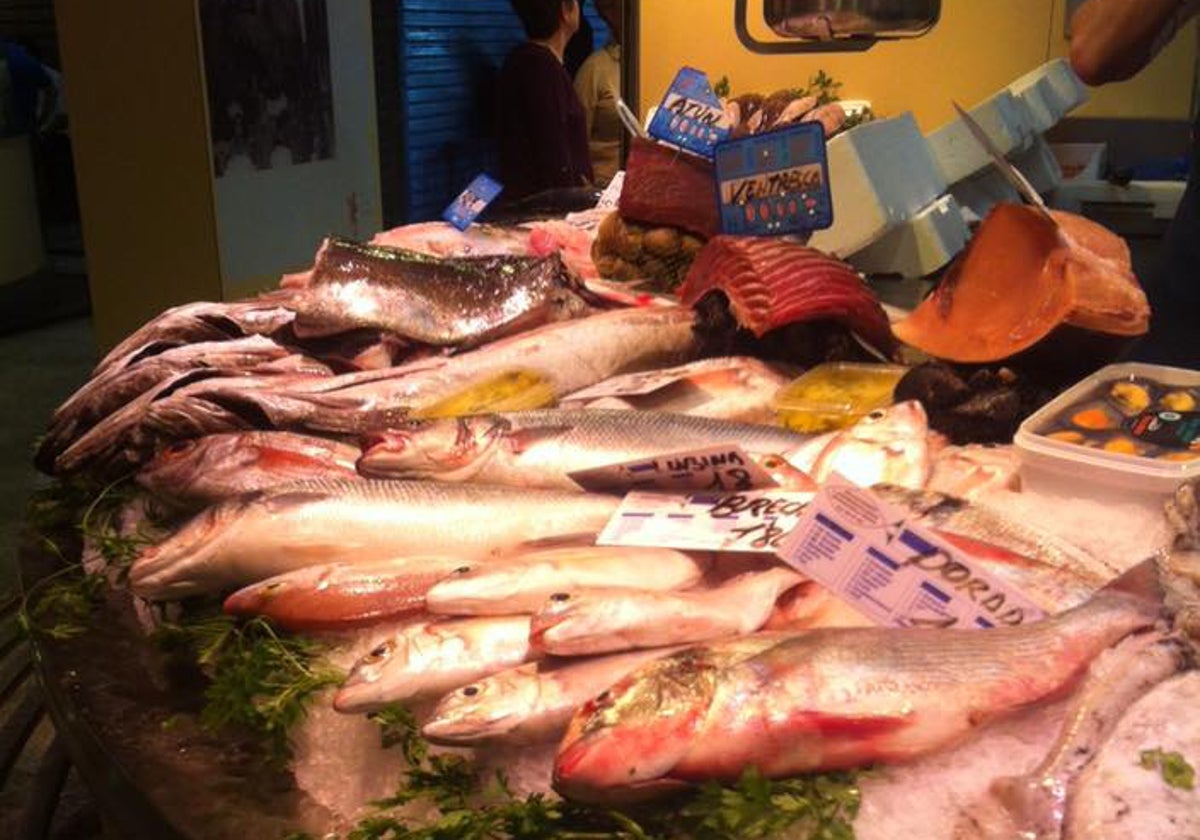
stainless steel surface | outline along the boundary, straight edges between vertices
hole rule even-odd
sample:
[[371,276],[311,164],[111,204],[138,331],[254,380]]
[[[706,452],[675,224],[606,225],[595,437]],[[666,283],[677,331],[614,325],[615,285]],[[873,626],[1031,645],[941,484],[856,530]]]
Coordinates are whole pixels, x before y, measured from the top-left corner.
[[764,17],[768,26],[781,37],[829,41],[838,38],[916,36],[922,34],[932,27],[939,17],[941,0],[764,0]]
[[1057,222],[1051,215],[1042,197],[1019,170],[1007,160],[976,121],[960,106],[956,102],[952,102],[953,107],[972,135],[980,144],[991,158],[994,164],[1019,194],[1048,219],[1057,226]]

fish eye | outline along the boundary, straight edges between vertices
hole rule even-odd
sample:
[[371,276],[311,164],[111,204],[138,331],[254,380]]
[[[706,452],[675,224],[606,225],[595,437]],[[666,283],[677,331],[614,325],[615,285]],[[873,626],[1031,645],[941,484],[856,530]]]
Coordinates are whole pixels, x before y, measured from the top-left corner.
[[476,686],[470,685],[463,688],[462,691],[463,695],[469,697],[473,697],[479,694],[480,689]]
[[609,690],[605,690],[595,698],[596,702],[600,703],[604,703],[608,702],[611,698],[611,694]]
[[364,657],[364,662],[373,662],[381,659],[386,656],[390,649],[389,643],[385,642],[380,644]]
[[883,409],[876,409],[868,414],[866,419],[874,421],[881,420],[885,417],[886,413]]
[[559,592],[560,593],[555,593],[550,596],[550,600],[554,602],[563,602],[568,601],[571,597],[569,593]]
[[455,574],[466,574],[472,571],[471,566],[461,566],[453,570]]

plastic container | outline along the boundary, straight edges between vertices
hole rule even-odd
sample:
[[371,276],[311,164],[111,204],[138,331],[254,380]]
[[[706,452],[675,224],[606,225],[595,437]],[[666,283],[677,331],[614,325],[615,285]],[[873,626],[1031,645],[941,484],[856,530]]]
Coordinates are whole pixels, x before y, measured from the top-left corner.
[[826,363],[813,368],[780,390],[774,398],[774,407],[781,424],[796,431],[811,433],[827,431],[848,426],[873,410],[891,405],[895,386],[908,369],[902,366],[844,363]]
[[[1200,441],[1190,450],[1176,446],[1157,446],[1152,435],[1134,434],[1129,427],[1138,426],[1144,410],[1168,410],[1185,407],[1170,399],[1166,405],[1159,402],[1166,393],[1189,393],[1200,397],[1200,371],[1137,363],[1122,363],[1108,366],[1081,381],[1027,419],[1017,431],[1015,442],[1021,463],[1022,484],[1032,489],[1068,495],[1093,495],[1120,496],[1155,504],[1184,482],[1200,475],[1200,456],[1190,460],[1173,460],[1200,453]],[[1148,402],[1137,393],[1141,385],[1150,385]],[[1133,447],[1161,457],[1122,452]],[[1179,412],[1179,421],[1189,421],[1186,411]],[[1123,383],[1114,397],[1113,385]],[[1130,391],[1137,395],[1131,400],[1126,393]]]

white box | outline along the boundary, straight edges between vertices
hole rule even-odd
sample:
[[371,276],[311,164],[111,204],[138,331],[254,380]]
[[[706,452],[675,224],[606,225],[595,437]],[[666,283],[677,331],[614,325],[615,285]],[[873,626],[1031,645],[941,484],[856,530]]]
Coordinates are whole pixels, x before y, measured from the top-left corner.
[[[1007,155],[1027,148],[1034,135],[1028,112],[1006,88],[968,111],[1001,154]],[[954,184],[971,176],[990,164],[990,157],[961,118],[957,117],[926,137],[933,155],[947,183]]]
[[887,231],[921,211],[946,191],[947,186],[911,113],[906,113],[897,117],[865,123],[830,140],[827,149],[834,220],[832,228],[814,233],[808,243],[813,247],[841,257],[857,252],[881,238]]
[[952,186],[951,192],[961,207],[970,212],[975,218],[982,219],[999,203],[1020,203],[1022,200],[1018,192],[994,166],[989,165],[986,169],[967,179]]
[[908,221],[897,226],[878,241],[848,258],[850,263],[864,273],[898,275],[905,278],[917,278],[926,277],[949,263],[965,246],[970,236],[970,232],[957,202],[953,196],[946,194]]
[[1031,148],[1012,157],[1011,162],[1026,178],[1035,189],[1043,195],[1056,189],[1064,182],[1063,173],[1058,161],[1049,145],[1041,135],[1036,135]]

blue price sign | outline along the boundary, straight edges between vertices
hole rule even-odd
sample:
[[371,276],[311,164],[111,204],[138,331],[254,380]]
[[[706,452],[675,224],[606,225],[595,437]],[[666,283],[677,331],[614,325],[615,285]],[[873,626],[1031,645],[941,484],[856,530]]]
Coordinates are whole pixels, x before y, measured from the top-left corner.
[[713,91],[705,73],[685,66],[677,74],[652,120],[648,131],[652,137],[701,155],[711,158],[716,144],[728,137],[730,130],[727,124],[722,103]]
[[443,219],[461,231],[467,229],[495,198],[499,195],[503,188],[501,184],[486,174],[480,174],[468,186],[443,212]]
[[715,154],[715,170],[722,232],[734,235],[776,235],[793,234],[827,228],[834,223],[823,127],[817,122],[796,124],[774,132],[726,141],[718,145]]

